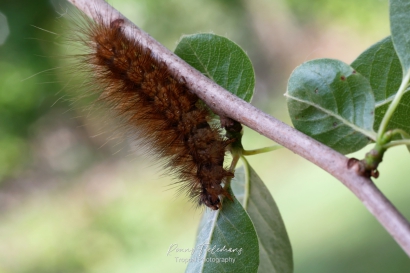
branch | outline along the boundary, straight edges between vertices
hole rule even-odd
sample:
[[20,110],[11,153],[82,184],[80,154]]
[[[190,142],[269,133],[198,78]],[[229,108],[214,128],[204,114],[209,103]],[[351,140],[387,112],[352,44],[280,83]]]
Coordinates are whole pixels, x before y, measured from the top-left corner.
[[392,236],[410,257],[410,224],[381,192],[369,178],[359,176],[354,168],[348,168],[348,158],[298,131],[233,95],[193,68],[127,19],[119,12],[102,0],[67,0],[93,19],[103,18],[108,26],[111,20],[120,18],[125,20],[124,29],[126,35],[131,39],[135,39],[143,46],[147,46],[157,58],[168,65],[172,74],[176,77],[184,79],[188,87],[209,106],[212,110],[220,115],[231,118],[269,138],[320,167],[342,182],[348,189],[354,193]]

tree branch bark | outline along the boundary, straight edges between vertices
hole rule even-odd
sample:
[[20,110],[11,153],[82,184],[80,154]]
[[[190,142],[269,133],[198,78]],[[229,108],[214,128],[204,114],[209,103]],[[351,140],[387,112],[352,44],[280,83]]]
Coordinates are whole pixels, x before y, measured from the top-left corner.
[[148,47],[157,58],[168,65],[173,75],[178,78],[184,78],[189,88],[203,100],[214,112],[233,119],[267,137],[320,167],[339,180],[360,199],[367,208],[393,237],[410,257],[410,224],[382,193],[369,178],[359,176],[354,168],[348,168],[348,158],[298,131],[233,95],[203,75],[136,26],[103,0],[68,0],[80,10],[90,17],[96,19],[103,19],[105,24],[109,25],[112,20],[120,18],[125,20],[124,30],[129,39],[135,39],[144,46]]

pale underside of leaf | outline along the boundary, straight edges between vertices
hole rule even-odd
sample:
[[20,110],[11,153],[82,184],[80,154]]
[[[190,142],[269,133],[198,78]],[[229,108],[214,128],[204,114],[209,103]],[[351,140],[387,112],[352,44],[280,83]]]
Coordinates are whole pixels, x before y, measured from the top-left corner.
[[355,131],[359,132],[368,137],[374,140],[376,139],[376,133],[372,131],[366,130],[350,122],[339,115],[338,114],[331,111],[323,108],[319,105],[315,104],[312,102],[298,98],[297,98],[286,93],[285,96],[291,99],[302,103],[313,107],[325,113],[329,116],[333,117],[340,121],[341,121],[341,123],[351,128]]
[[330,59],[318,59],[304,63],[295,69],[290,77],[286,94],[289,113],[295,128],[336,150],[345,154],[357,151],[376,138],[376,134],[373,130],[374,118],[374,95],[368,80],[348,65],[338,60]]

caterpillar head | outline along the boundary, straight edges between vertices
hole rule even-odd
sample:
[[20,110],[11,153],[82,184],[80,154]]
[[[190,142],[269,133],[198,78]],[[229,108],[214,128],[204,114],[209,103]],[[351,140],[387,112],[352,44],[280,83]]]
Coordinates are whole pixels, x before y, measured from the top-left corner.
[[214,210],[218,210],[221,206],[221,203],[219,198],[218,195],[212,194],[205,191],[201,194],[199,203],[200,205],[203,204],[210,208]]

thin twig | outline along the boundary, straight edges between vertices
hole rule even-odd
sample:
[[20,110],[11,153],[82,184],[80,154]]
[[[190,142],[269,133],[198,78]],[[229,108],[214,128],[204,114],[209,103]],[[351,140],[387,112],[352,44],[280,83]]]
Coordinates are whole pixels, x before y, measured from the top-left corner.
[[108,25],[112,19],[125,19],[124,30],[129,39],[135,39],[144,46],[148,47],[157,58],[168,65],[172,74],[176,77],[184,79],[190,89],[202,99],[212,110],[220,115],[229,117],[247,126],[310,161],[325,170],[339,180],[357,196],[367,208],[393,237],[410,257],[410,224],[391,203],[378,189],[370,179],[358,175],[354,168],[348,169],[347,164],[348,158],[298,131],[256,108],[230,93],[203,75],[167,49],[146,33],[134,25],[115,9],[102,0],[68,0],[87,15],[95,19],[106,18]]
[[378,140],[379,142],[386,130],[388,124],[395,111],[400,103],[402,96],[404,95],[407,88],[409,84],[410,78],[410,69],[404,76],[401,84],[392,102],[389,106],[385,114],[384,115],[378,130]]
[[274,146],[267,147],[251,150],[242,150],[242,155],[245,156],[256,155],[260,154],[277,150],[281,148],[283,148],[283,146],[279,145],[272,145]]

